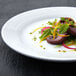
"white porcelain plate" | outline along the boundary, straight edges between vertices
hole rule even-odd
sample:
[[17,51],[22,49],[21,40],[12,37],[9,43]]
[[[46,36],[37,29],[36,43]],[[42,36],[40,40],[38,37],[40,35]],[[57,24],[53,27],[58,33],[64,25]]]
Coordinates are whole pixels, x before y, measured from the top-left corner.
[[[38,44],[39,42],[39,36],[38,31],[36,32],[32,35],[28,34],[32,31],[37,28],[42,26],[42,24],[46,25],[47,22],[56,19],[54,18],[67,17],[72,17],[76,22],[76,8],[74,7],[48,7],[46,8],[42,8],[29,11],[22,13],[12,18],[5,23],[3,27],[1,32],[2,36],[3,39],[6,44],[13,49],[18,52],[25,55],[36,58],[40,59],[49,60],[65,61],[67,61],[76,60],[76,53],[75,51],[71,51],[63,47],[57,48],[55,48],[55,45],[48,44],[46,41],[44,41],[40,44]],[[37,37],[37,41],[33,41],[32,38],[33,40],[33,36],[36,36]],[[58,50],[64,50],[68,51],[64,53],[65,52],[58,52]],[[39,46],[41,45],[46,48],[45,50]]]

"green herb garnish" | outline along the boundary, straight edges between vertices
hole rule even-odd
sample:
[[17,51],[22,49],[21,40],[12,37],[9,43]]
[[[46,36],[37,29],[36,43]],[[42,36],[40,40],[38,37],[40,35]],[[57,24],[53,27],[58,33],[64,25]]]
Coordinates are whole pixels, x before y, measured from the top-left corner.
[[47,24],[50,25],[55,26],[57,22],[57,20],[56,18],[53,22],[49,21],[48,22]]
[[67,19],[65,19],[65,22],[69,23],[70,21]]
[[47,30],[44,30],[42,35],[39,37],[41,41],[44,37],[45,37],[52,34],[50,29],[45,29]]
[[63,50],[64,54],[66,51],[67,50]]
[[47,24],[49,25],[53,25],[53,22],[50,21],[49,20]]
[[40,47],[43,47],[41,44]]
[[59,28],[59,33],[62,34],[66,32],[68,30],[69,26],[68,24],[63,24],[57,28]]
[[72,21],[69,22],[70,25],[74,25],[74,22]]
[[32,34],[32,32],[28,33],[31,34]]
[[36,41],[38,39],[34,36],[33,40]]
[[45,50],[47,48],[44,47],[43,49]]
[[62,19],[60,20],[65,21],[65,18],[63,17],[60,18]]
[[55,19],[53,23],[53,25],[55,25],[57,21],[57,19]]
[[67,39],[64,43],[67,45],[75,43],[73,44],[76,45],[76,38],[72,36],[68,36],[70,37],[67,37]]

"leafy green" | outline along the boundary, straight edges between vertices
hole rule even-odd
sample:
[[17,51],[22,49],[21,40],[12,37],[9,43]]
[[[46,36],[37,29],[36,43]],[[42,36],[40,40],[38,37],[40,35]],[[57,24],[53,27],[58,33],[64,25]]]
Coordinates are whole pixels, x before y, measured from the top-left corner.
[[66,19],[63,17],[61,17],[61,20],[66,22],[71,25],[74,25],[74,21],[70,21],[67,17]]
[[72,41],[66,40],[65,43],[67,45],[72,44]]
[[60,18],[62,19],[60,20],[65,21],[65,18],[63,17]]
[[49,25],[53,25],[53,22],[50,21],[49,20],[47,24]]
[[59,33],[62,34],[64,33],[68,30],[69,26],[68,24],[63,24],[58,27],[59,29]]
[[57,20],[56,18],[53,22],[49,21],[48,22],[47,24],[50,25],[55,26],[55,25],[57,21]]
[[67,37],[67,40],[65,42],[66,45],[71,44],[73,41],[76,45],[76,38],[72,36]]
[[53,23],[55,25],[57,21],[57,19],[55,19]]
[[55,28],[50,28],[51,34],[52,35],[53,35],[54,29]]
[[72,21],[69,22],[70,25],[74,25],[74,22]]
[[45,29],[47,30],[44,30],[43,34],[38,38],[42,39],[47,36],[50,35],[51,35],[51,30],[49,29]]
[[70,22],[69,19],[65,19],[65,22],[69,23]]

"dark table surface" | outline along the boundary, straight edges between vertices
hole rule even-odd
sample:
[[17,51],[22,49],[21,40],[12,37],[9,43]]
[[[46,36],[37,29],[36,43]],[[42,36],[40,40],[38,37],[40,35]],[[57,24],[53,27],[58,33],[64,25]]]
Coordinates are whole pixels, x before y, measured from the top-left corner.
[[[0,76],[74,76],[72,75],[76,74],[76,70],[75,72],[76,66],[76,61],[72,62],[61,62],[45,61],[39,60],[24,56],[16,52],[8,47],[3,41],[1,37],[1,33],[0,36]],[[33,9],[44,7],[61,6],[76,6],[76,0],[0,0],[0,31],[2,27],[5,22],[9,19],[15,15],[19,14],[19,13]]]

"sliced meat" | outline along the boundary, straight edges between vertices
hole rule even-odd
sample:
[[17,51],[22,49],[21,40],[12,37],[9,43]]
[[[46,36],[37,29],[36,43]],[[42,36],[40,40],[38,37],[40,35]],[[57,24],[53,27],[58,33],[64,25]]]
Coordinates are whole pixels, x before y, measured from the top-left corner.
[[72,27],[73,26],[70,26],[67,32],[71,35],[76,36],[76,28]]
[[47,38],[47,42],[51,44],[60,44],[67,38],[65,37],[59,37],[61,36],[56,37],[53,41],[53,36],[51,36]]

